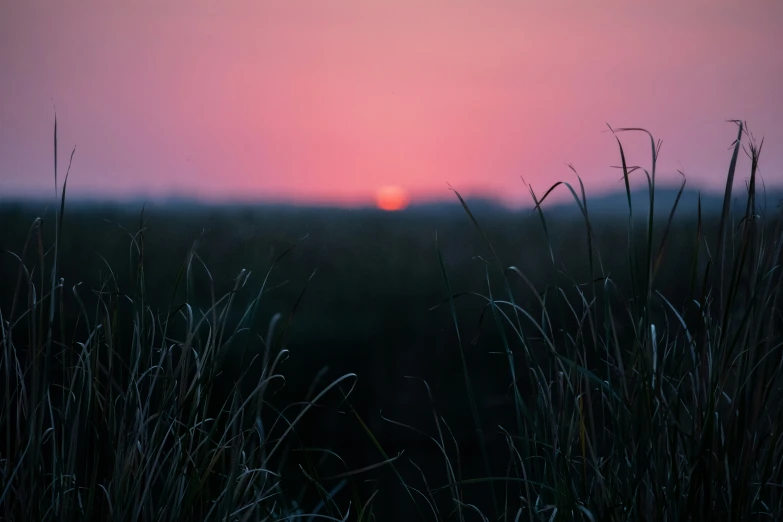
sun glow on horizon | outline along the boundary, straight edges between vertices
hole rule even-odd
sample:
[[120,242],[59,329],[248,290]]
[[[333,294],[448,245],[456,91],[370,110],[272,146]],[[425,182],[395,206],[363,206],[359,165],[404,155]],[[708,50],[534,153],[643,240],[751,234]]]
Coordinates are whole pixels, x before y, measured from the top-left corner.
[[378,208],[387,211],[396,211],[404,209],[409,204],[409,198],[407,193],[402,187],[396,186],[385,186],[379,188],[376,193],[376,203]]

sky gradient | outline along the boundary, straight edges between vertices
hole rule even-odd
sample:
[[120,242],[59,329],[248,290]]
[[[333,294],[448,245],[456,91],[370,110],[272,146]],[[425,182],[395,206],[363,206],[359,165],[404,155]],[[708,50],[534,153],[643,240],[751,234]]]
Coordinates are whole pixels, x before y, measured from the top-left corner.
[[[663,141],[660,174],[662,180],[676,182],[678,168],[685,172],[691,186],[717,189],[724,181],[736,130],[726,119],[746,119],[757,138],[765,137],[761,168],[767,185],[782,185],[783,174],[783,40],[774,34],[783,24],[783,2],[772,0],[589,0],[397,0],[393,1],[325,0],[135,0],[131,1],[9,0],[0,4],[0,196],[52,194],[52,126],[56,106],[64,170],[71,147],[77,147],[68,191],[81,196],[138,197],[182,196],[219,199],[268,200],[349,205],[372,203],[379,186],[402,186],[414,200],[450,198],[448,184],[465,193],[496,196],[511,204],[530,200],[520,176],[540,193],[559,178],[574,181],[568,162],[583,176],[589,191],[620,189],[617,147],[605,125],[646,127]],[[632,163],[649,165],[649,144],[641,135],[625,135]]]

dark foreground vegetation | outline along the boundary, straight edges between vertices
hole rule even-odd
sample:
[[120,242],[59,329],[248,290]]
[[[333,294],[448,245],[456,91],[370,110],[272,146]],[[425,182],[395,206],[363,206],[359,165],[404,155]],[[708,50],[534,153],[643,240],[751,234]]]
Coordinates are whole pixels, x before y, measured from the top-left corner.
[[[783,520],[783,481],[781,253],[783,231],[779,204],[759,187],[757,146],[740,125],[728,170],[727,189],[717,211],[674,192],[663,204],[655,182],[658,146],[651,137],[652,163],[644,171],[622,161],[628,204],[620,214],[592,209],[578,182],[553,186],[571,198],[570,211],[548,205],[546,194],[531,194],[541,211],[508,212],[455,200],[457,209],[414,209],[402,213],[294,208],[68,205],[60,171],[61,200],[51,205],[0,203],[0,520],[651,520]],[[736,172],[744,153],[750,157],[750,172]],[[645,186],[643,206],[632,190],[640,182]]]

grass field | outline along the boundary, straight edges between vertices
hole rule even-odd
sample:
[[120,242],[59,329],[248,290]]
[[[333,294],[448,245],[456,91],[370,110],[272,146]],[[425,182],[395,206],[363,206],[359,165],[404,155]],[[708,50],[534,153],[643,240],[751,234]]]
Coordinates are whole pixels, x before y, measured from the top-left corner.
[[[655,186],[657,146],[646,172],[622,165],[631,205],[618,213],[594,211],[575,177],[569,211],[543,203],[542,211],[511,212],[454,198],[454,206],[422,207],[391,214],[373,210],[70,203],[59,178],[62,201],[0,204],[0,518],[4,520],[783,520],[781,208],[757,187],[758,148],[740,127],[727,178],[729,188],[718,210],[701,210],[679,194]],[[656,212],[640,207],[630,180],[650,180],[645,192]],[[748,152],[752,171],[740,174],[735,167],[739,155]],[[658,204],[651,197],[666,190],[675,196]]]

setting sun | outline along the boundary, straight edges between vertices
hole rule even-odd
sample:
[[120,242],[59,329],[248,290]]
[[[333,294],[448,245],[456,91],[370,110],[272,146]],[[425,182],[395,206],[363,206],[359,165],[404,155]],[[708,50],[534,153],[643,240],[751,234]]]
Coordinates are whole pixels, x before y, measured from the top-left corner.
[[398,186],[386,186],[378,189],[376,196],[376,202],[379,209],[390,211],[395,211],[400,210],[406,207],[409,201],[406,191],[402,188]]

